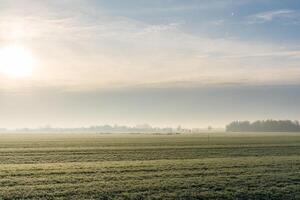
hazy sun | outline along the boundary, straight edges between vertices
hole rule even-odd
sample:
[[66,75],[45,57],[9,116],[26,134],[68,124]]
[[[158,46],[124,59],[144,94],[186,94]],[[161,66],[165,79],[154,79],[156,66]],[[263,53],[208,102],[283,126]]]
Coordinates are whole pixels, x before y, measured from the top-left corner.
[[32,75],[33,71],[36,66],[36,61],[33,55],[30,51],[23,47],[18,45],[12,45],[0,49],[0,73],[2,73],[10,77],[16,78],[20,78],[25,77]]

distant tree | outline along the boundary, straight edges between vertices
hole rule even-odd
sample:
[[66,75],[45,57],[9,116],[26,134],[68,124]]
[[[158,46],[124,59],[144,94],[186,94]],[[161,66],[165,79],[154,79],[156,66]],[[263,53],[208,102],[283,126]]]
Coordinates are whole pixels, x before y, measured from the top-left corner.
[[229,132],[279,132],[300,132],[300,126],[298,121],[284,120],[259,120],[252,123],[248,121],[235,121],[231,123],[226,126],[226,131]]

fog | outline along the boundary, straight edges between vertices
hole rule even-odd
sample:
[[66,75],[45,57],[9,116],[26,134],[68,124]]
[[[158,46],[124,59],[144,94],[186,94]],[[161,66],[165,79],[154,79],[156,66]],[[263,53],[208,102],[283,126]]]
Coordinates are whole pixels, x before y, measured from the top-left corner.
[[0,127],[11,128],[32,127],[36,127],[48,125],[60,127],[73,127],[108,124],[115,124],[132,125],[147,123],[156,126],[176,126],[181,125],[187,127],[206,127],[210,125],[216,127],[222,127],[233,120],[279,119],[291,119],[296,120],[300,118],[299,113],[300,87],[297,85],[275,86],[240,86],[211,86],[187,88],[133,88],[110,90],[86,91],[82,92],[78,91],[43,90],[36,90],[24,92],[18,92],[14,93],[4,92],[0,93],[0,108],[1,112],[0,119],[1,122]]

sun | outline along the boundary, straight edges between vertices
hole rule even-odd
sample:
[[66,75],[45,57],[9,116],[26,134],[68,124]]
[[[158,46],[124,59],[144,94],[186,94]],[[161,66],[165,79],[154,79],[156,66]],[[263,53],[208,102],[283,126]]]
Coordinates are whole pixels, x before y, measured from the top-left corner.
[[32,75],[36,66],[36,60],[32,53],[27,49],[19,45],[11,45],[0,49],[0,73],[12,78],[22,78],[27,77]]

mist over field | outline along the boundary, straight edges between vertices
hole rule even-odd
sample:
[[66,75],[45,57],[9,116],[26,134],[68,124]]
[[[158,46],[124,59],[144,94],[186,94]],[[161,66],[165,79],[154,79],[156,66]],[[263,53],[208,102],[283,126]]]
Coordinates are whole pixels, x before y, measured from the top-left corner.
[[288,86],[218,86],[183,88],[143,88],[127,89],[108,91],[89,91],[85,92],[71,91],[35,91],[23,93],[1,93],[0,105],[1,113],[1,127],[14,128],[35,127],[35,128],[48,125],[55,127],[76,127],[108,124],[113,125],[115,124],[133,126],[146,123],[155,126],[165,127],[170,126],[175,128],[179,125],[189,128],[206,128],[210,126],[217,128],[223,128],[232,121],[237,120],[282,119],[288,119],[295,120],[299,119],[300,110],[298,103],[300,100],[300,87],[296,85]]

